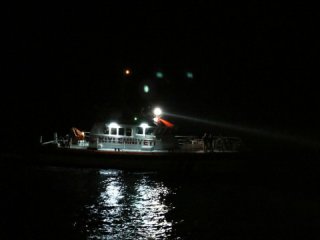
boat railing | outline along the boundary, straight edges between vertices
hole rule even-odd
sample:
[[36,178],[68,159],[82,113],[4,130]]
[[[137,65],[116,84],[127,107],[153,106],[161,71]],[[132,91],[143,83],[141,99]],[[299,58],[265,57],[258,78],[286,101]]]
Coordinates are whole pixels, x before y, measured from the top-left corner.
[[[219,152],[230,151],[239,151],[240,149],[243,145],[242,139],[238,137],[220,136],[213,136],[212,141],[210,144],[211,151]],[[204,149],[204,143],[203,139],[196,136],[175,136],[176,139],[179,147],[182,150],[200,150]]]
[[196,144],[200,141],[202,140],[200,139],[196,136],[175,136],[176,141],[177,139],[178,144],[185,144],[187,143]]
[[242,139],[238,137],[234,137],[218,136],[214,136],[212,142],[213,146],[212,146],[214,151],[239,151],[240,149],[243,144]]

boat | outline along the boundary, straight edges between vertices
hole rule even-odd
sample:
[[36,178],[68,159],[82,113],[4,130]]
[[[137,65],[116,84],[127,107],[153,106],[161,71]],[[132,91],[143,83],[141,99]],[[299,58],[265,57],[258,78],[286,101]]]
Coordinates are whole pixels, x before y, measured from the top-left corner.
[[208,147],[202,136],[180,135],[175,135],[175,125],[171,122],[163,118],[161,108],[155,108],[153,112],[153,117],[147,121],[128,123],[119,123],[114,121],[95,124],[89,132],[82,131],[75,127],[72,127],[70,133],[62,137],[55,133],[53,141],[41,142],[42,153],[46,153],[50,160],[45,162],[48,163],[60,164],[64,165],[68,164],[80,166],[102,167],[121,168],[119,169],[151,170],[185,168],[181,166],[197,161],[198,165],[202,160],[202,165],[205,166],[214,158],[215,160],[236,155],[240,150],[243,144],[241,139],[237,137],[221,136],[213,136]]
[[114,151],[132,153],[142,153],[146,152],[159,153],[182,152],[204,153],[209,152],[238,152],[242,144],[242,140],[238,137],[214,136],[210,139],[210,145],[205,149],[205,143],[203,138],[198,136],[184,135],[174,135],[174,124],[161,117],[162,110],[156,107],[154,111],[154,118],[150,122],[145,121],[132,123],[118,123],[114,121],[94,124],[90,132],[82,131],[75,127],[72,127],[70,133],[62,137],[58,137],[57,133],[54,134],[54,139],[47,142],[41,142],[41,146],[54,146],[57,148],[96,150],[106,152]]

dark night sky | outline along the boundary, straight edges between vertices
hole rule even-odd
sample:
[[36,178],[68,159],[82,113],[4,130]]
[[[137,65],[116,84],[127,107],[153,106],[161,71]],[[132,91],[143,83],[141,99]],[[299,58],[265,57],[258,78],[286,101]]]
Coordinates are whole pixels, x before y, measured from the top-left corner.
[[[57,130],[62,131],[74,126],[88,130],[94,121],[103,119],[111,112],[118,116],[134,113],[147,105],[162,104],[167,111],[213,120],[295,135],[307,136],[316,139],[319,133],[319,98],[317,89],[319,56],[317,33],[316,14],[313,7],[306,4],[293,2],[285,6],[267,4],[260,1],[233,4],[198,1],[175,4],[162,2],[152,3],[140,0],[129,3],[125,1],[112,1],[99,5],[38,5],[12,5],[2,8],[1,78],[2,82],[2,132],[9,133],[33,132],[35,136]],[[146,97],[141,90],[141,85],[149,83],[153,90]],[[122,71],[127,66],[133,70],[132,76],[125,78]],[[164,79],[157,79],[154,75],[157,70],[164,73]],[[195,77],[191,80],[184,75],[186,71],[192,71]]]

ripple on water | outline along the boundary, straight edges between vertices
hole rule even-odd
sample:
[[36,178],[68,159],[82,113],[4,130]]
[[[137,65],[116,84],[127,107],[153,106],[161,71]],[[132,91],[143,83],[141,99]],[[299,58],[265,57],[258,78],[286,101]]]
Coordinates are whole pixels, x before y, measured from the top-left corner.
[[[135,239],[160,238],[164,239],[171,235],[172,224],[166,220],[166,215],[170,209],[163,201],[164,197],[171,191],[159,181],[154,181],[150,175],[135,175],[137,174],[128,175],[116,174],[108,172],[102,171],[100,175],[101,180],[99,188],[100,194],[95,203],[86,207],[91,223],[86,225],[86,229],[89,239],[108,239],[108,235],[112,239]],[[93,223],[95,227],[92,227]]]

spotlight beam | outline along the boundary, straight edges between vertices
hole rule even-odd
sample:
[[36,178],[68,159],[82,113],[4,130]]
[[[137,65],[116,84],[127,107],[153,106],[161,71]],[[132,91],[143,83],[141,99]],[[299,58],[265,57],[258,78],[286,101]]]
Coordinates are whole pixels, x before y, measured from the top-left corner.
[[189,121],[201,123],[214,126],[232,130],[246,133],[256,135],[263,136],[268,138],[272,138],[278,140],[288,141],[290,142],[302,144],[315,147],[320,147],[320,142],[314,141],[311,140],[301,136],[284,135],[284,134],[273,132],[255,128],[242,126],[228,123],[219,121],[216,121],[198,118],[182,115],[165,112],[164,114],[168,116],[170,116],[176,118],[184,119]]

